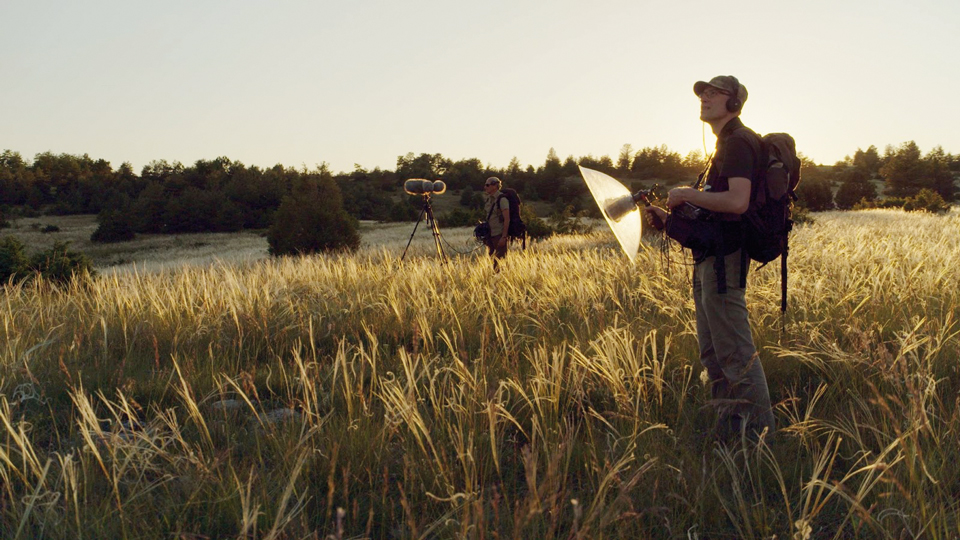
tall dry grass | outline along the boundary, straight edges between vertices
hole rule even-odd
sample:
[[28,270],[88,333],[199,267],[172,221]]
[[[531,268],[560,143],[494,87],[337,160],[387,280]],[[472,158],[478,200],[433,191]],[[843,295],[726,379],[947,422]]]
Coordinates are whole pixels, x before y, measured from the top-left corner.
[[[779,319],[779,272],[772,268],[752,272],[748,299],[781,430],[769,445],[718,446],[710,437],[711,418],[697,355],[688,269],[676,253],[669,264],[651,247],[631,266],[604,235],[558,238],[512,254],[497,276],[477,251],[439,265],[428,237],[418,239],[404,263],[397,260],[410,234],[406,228],[352,256],[289,259],[108,275],[61,290],[42,283],[4,288],[0,297],[0,536],[18,538],[241,537],[245,538],[742,537],[956,537],[960,532],[960,390],[957,310],[960,216],[921,216],[892,211],[822,214],[816,224],[795,231],[790,259],[791,312]],[[467,231],[445,231],[453,246],[466,246]]]

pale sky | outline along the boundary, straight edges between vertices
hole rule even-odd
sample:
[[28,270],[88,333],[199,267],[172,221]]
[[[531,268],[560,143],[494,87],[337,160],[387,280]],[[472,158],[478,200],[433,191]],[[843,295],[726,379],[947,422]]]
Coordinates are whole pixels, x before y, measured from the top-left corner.
[[[17,151],[30,161],[38,152],[85,154],[110,161],[114,168],[129,160],[137,171],[153,159],[185,163],[222,156],[251,165],[313,166],[326,161],[335,173],[355,167],[395,169],[398,155],[438,152],[451,159],[474,158],[504,168],[515,155],[522,165],[542,165],[551,146],[562,159],[588,155],[616,157],[624,143],[635,149],[663,144],[683,155],[705,146],[692,83],[721,74],[736,75],[750,92],[741,118],[758,132],[787,131],[795,136],[799,150],[819,163],[831,164],[861,148],[915,141],[925,153],[937,145],[960,154],[960,0],[692,1],[442,1],[52,0],[0,0],[0,148]],[[707,127],[706,146],[714,142]]]

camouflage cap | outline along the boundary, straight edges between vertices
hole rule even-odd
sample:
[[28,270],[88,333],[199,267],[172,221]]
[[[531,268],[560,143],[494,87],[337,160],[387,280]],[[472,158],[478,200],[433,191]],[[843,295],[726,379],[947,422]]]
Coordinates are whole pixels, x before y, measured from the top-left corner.
[[745,103],[748,95],[747,90],[734,76],[717,76],[713,78],[708,82],[700,81],[696,82],[693,88],[695,94],[699,96],[706,87],[710,86],[726,92],[732,95],[736,91],[739,99],[741,103]]

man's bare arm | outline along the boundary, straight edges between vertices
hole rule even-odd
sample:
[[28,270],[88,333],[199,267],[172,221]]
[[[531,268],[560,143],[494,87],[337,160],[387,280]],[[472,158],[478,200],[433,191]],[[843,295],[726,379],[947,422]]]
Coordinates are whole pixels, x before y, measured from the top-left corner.
[[724,213],[741,214],[745,212],[749,206],[751,191],[751,183],[749,179],[744,177],[734,177],[728,179],[729,190],[724,192],[704,192],[689,187],[675,188],[668,193],[667,206],[672,209],[684,203],[689,203],[711,211]]

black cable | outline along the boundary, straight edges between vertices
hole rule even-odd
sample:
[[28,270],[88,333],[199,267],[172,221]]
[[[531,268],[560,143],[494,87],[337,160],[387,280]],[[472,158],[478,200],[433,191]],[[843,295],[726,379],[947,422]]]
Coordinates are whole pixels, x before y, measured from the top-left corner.
[[476,247],[468,251],[460,251],[447,241],[441,234],[440,237],[443,242],[455,253],[458,255],[469,255],[485,246],[482,244],[476,245]]
[[461,251],[455,248],[440,232],[439,222],[434,218],[436,226],[437,233],[443,243],[447,245],[455,254],[463,256],[464,255],[469,255],[483,247],[482,243],[471,250],[467,251]]

